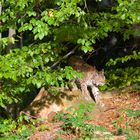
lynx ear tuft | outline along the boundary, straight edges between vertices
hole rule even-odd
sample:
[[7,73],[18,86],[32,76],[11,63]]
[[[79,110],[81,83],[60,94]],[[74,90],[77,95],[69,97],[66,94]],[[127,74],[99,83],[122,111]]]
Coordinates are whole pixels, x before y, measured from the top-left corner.
[[100,70],[102,71],[99,71],[100,74],[104,75],[104,69]]
[[101,73],[105,74],[104,73],[104,69],[102,69]]

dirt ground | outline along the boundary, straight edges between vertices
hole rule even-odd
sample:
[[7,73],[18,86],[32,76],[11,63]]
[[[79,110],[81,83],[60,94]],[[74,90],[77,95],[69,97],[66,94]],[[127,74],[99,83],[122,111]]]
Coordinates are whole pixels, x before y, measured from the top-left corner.
[[[112,124],[113,121],[119,120],[119,118],[123,118],[123,120],[122,121],[118,121],[118,126],[121,126],[119,127],[124,128],[127,121],[132,121],[134,125],[135,121],[131,118],[128,118],[125,111],[128,109],[136,110],[140,110],[140,92],[138,91],[131,91],[130,89],[130,93],[127,89],[127,91],[123,90],[125,91],[118,91],[113,93],[113,91],[111,94],[105,93],[103,100],[103,101],[107,107],[107,110],[102,112],[97,111],[94,115],[93,120],[90,121],[90,123],[99,125],[103,126],[110,132],[112,132],[116,130],[116,129]],[[136,125],[140,125],[140,124],[135,124]],[[140,117],[136,119],[140,119]],[[137,129],[136,131],[138,131]]]
[[[140,110],[140,90],[132,90],[132,88],[131,87],[127,87],[129,88],[103,93],[103,96],[102,100],[104,103],[107,109],[105,111],[101,111],[98,107],[92,112],[87,115],[89,115],[91,119],[87,121],[87,123],[95,125],[99,125],[104,127],[108,133],[113,133],[117,132],[117,128],[126,129],[126,127],[134,130],[135,132],[140,134],[140,114],[137,118],[133,117],[128,117],[126,110],[130,109],[135,110]],[[41,132],[37,131],[34,135],[30,137],[30,140],[50,140],[57,139],[58,137],[56,138],[56,133],[62,128],[58,127],[61,125],[61,122],[56,122],[58,123],[47,123],[43,125],[45,126],[49,126],[47,130]],[[66,135],[62,134],[61,137],[65,140],[72,140],[74,137],[74,135]],[[126,137],[122,136],[115,136],[110,140],[126,140]],[[102,136],[99,140],[103,140]],[[127,127],[126,125],[127,123]]]

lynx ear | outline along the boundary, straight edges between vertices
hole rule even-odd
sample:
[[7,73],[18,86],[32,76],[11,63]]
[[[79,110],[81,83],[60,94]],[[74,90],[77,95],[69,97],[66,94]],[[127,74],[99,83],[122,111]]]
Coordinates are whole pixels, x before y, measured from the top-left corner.
[[102,69],[101,72],[101,74],[104,74],[104,69]]

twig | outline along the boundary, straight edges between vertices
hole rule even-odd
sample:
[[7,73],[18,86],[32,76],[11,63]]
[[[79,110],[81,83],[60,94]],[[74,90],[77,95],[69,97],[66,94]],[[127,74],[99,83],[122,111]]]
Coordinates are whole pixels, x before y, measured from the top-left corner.
[[22,115],[23,114],[34,119],[38,119],[40,118],[32,115],[30,115],[30,114],[23,111],[21,111],[20,114]]
[[63,59],[65,59],[71,55],[74,54],[74,53],[79,46],[77,46],[65,55],[59,60],[52,65],[51,68],[52,69],[56,67]]
[[87,9],[87,13],[89,11],[86,1],[87,0],[83,1],[85,2],[85,7],[83,8]]

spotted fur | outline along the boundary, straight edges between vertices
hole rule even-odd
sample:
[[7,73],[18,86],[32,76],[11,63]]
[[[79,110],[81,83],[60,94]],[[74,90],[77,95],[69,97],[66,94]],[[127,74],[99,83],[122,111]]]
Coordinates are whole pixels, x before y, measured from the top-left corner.
[[83,78],[81,79],[76,78],[75,82],[80,84],[80,87],[83,95],[87,97],[85,98],[90,101],[92,100],[93,102],[93,97],[96,102],[97,102],[101,99],[99,99],[100,93],[98,87],[99,86],[104,85],[105,83],[105,78],[104,73],[103,71],[99,71],[94,67],[90,65],[89,65],[85,62],[81,58],[77,56],[74,56],[69,59],[69,63],[73,68],[74,69],[79,72],[82,72],[83,74]]

